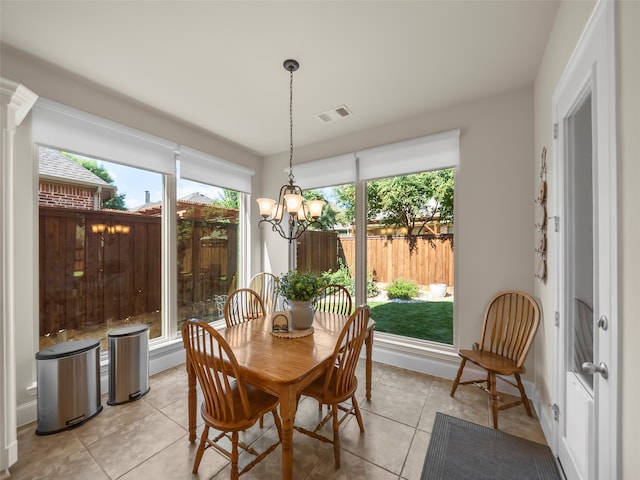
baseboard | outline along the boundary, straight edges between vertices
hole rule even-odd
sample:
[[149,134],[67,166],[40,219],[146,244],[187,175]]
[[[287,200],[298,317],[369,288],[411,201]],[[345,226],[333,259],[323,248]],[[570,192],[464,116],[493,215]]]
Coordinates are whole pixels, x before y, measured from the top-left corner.
[[455,359],[437,358],[423,354],[411,353],[391,348],[381,346],[376,343],[374,346],[372,359],[377,362],[439,377],[450,379],[455,378],[458,366]]
[[[393,343],[386,341],[380,341],[376,338],[373,351],[373,360],[382,363],[414,371],[452,380],[456,377],[460,362],[460,358],[455,352],[443,351],[428,348],[417,348],[413,345],[403,345],[399,348]],[[468,362],[463,372],[462,381],[485,378],[487,372]],[[497,377],[497,391],[514,395],[519,395],[517,388]],[[534,399],[535,387],[533,383],[523,379],[523,385],[528,396]]]
[[548,445],[556,456],[557,454],[557,444],[555,438],[555,429],[558,423],[553,419],[551,410],[542,406],[537,390],[534,390],[532,397],[531,395],[532,402],[540,423],[542,430]]
[[[34,400],[18,405],[16,411],[16,422],[18,427],[24,426],[37,420],[37,400]],[[35,433],[35,426],[34,431]]]

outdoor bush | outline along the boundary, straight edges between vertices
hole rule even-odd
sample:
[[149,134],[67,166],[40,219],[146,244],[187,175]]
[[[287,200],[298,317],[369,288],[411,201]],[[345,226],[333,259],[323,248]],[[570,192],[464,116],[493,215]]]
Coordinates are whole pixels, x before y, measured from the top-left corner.
[[416,282],[400,278],[396,279],[388,285],[386,289],[387,295],[389,299],[398,299],[409,300],[413,298],[418,296],[419,288]]
[[[329,270],[323,273],[324,277],[327,284],[338,284],[344,286],[349,292],[351,296],[355,295],[354,279],[350,275],[348,267],[345,265],[343,260],[340,258],[338,259],[339,267],[335,272]],[[372,275],[368,274],[367,277],[367,297],[370,298],[377,296],[378,292],[377,284],[373,280]]]
[[324,273],[325,279],[328,284],[338,284],[346,287],[349,291],[352,296],[354,292],[354,281],[351,277],[348,268],[344,263],[342,259],[338,258],[339,268],[334,272],[329,270]]

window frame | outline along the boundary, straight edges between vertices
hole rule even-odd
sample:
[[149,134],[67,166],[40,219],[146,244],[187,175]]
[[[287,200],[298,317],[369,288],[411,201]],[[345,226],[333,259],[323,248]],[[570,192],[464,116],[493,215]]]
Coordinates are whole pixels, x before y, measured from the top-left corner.
[[[454,170],[454,183],[456,183],[460,161],[459,137],[460,129],[442,132],[316,160],[296,166],[296,173],[300,186],[305,189],[319,188],[348,183],[354,183],[356,195],[355,216],[356,245],[355,266],[355,305],[366,303],[367,255],[367,210],[366,205],[368,181],[389,176],[396,176],[450,168]],[[380,332],[376,332],[377,359],[386,363],[395,364],[422,371],[420,363],[442,360],[448,363],[458,358],[455,343],[455,334],[458,324],[456,303],[454,302],[453,322],[454,340],[452,345],[441,344],[429,341]],[[406,153],[411,157],[403,162],[390,161],[394,155],[401,155]],[[449,376],[448,364],[442,364],[443,376]],[[338,163],[347,166],[341,169],[335,168]],[[366,162],[372,162],[365,168]],[[454,272],[454,289],[456,275]],[[454,256],[456,246],[454,241]]]
[[[240,285],[248,279],[250,264],[250,249],[248,244],[250,236],[248,198],[251,194],[251,184],[255,170],[197,150],[67,106],[44,98],[39,98],[32,113],[32,144],[70,152],[89,158],[149,170],[162,175],[161,261],[161,313],[162,335],[149,341],[150,359],[160,357],[160,363],[169,367],[174,364],[173,355],[182,353],[176,344],[181,345],[177,319],[177,190],[180,157],[189,164],[191,174],[184,178],[188,178],[207,172],[205,183],[222,188],[239,191],[240,205],[238,239],[239,259],[237,281]],[[36,339],[39,337],[38,316],[35,320]],[[104,351],[101,356],[104,363],[108,354]],[[210,172],[219,172],[219,176],[212,176]],[[36,173],[34,180],[37,184],[39,177]],[[218,320],[214,325],[222,323]]]

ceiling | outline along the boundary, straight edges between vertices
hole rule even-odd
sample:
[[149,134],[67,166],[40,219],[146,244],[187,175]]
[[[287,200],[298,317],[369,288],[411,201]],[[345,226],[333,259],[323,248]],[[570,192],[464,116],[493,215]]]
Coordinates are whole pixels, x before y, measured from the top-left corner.
[[[289,150],[289,74],[281,65],[287,57],[299,60],[300,68],[294,75],[294,143],[297,147],[380,126],[454,104],[532,85],[560,2],[554,0],[330,1],[68,1],[0,1],[0,41],[173,117],[241,145],[261,157]],[[354,115],[324,124],[315,115],[344,104]]]

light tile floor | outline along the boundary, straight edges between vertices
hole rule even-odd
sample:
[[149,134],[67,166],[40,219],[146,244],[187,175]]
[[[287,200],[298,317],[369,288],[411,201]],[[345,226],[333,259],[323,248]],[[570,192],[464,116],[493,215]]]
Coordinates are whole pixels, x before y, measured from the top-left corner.
[[[205,451],[198,475],[191,474],[196,445],[188,443],[187,422],[187,381],[185,367],[181,365],[150,377],[150,393],[137,401],[117,406],[106,405],[107,395],[102,398],[104,410],[100,414],[77,428],[55,434],[42,436],[35,435],[36,423],[20,427],[18,434],[18,462],[10,468],[11,479],[63,479],[67,480],[138,479],[229,479],[229,462],[212,448]],[[332,446],[294,431],[294,478],[302,480],[326,479],[419,480],[434,418],[438,411],[482,425],[490,425],[490,411],[487,396],[475,386],[459,386],[454,399],[449,396],[451,381],[374,362],[372,400],[366,401],[362,381],[357,395],[365,426],[365,433],[361,434],[353,415],[341,427],[341,469],[335,470]],[[500,430],[541,443],[546,443],[537,418],[528,418],[523,406],[500,412]],[[278,446],[265,460],[240,478],[247,480],[281,479],[281,450]],[[272,419],[267,415],[263,430],[256,425],[242,436],[245,442],[254,442],[257,449],[275,439],[276,434]],[[311,428],[319,418],[317,402],[303,397],[296,416],[296,424]],[[361,361],[358,378],[364,378],[364,365]],[[198,436],[202,430],[198,423]]]

